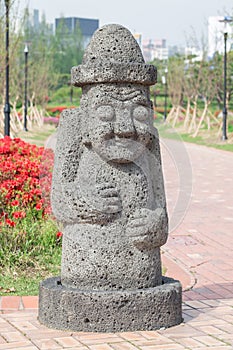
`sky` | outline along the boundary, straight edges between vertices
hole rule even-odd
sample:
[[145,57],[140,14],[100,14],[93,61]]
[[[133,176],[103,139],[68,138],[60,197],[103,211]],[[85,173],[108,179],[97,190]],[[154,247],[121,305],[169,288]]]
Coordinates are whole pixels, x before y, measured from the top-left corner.
[[166,39],[168,45],[181,45],[192,44],[192,39],[196,39],[200,43],[203,36],[207,36],[207,21],[209,16],[228,15],[233,15],[233,0],[145,0],[141,1],[131,0],[84,0],[80,1],[76,0],[19,0],[22,9],[28,3],[30,8],[38,10],[45,13],[48,22],[53,23],[55,18],[62,15],[66,17],[79,17],[99,19],[101,25],[112,23],[117,23],[126,27],[133,33],[141,33],[143,39]]

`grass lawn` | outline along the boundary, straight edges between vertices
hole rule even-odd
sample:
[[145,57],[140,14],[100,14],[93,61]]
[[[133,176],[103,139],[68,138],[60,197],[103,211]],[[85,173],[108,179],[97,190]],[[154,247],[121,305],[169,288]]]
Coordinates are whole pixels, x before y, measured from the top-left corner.
[[37,262],[37,266],[29,267],[25,269],[19,267],[15,268],[0,268],[0,295],[16,295],[20,296],[29,295],[38,295],[39,282],[48,277],[52,276],[56,276],[60,275],[61,255],[61,248],[58,247],[53,256],[49,259],[45,256],[41,256],[41,262]]
[[27,236],[18,235],[17,228],[4,229],[0,238],[0,243],[2,247],[0,254],[1,265],[0,268],[0,295],[38,295],[38,290],[39,282],[48,277],[60,275],[61,257],[61,238],[56,239],[56,233],[58,229],[57,225],[54,220],[49,218],[43,222],[38,221],[33,225],[31,225],[32,229],[28,228]]
[[32,130],[24,131],[22,130],[15,136],[20,138],[26,142],[37,145],[38,146],[44,146],[44,144],[48,137],[56,131],[56,126],[54,125],[45,123],[42,127],[37,126],[33,126],[33,128]]
[[45,253],[38,257],[30,264],[24,264],[22,261],[22,266],[14,266],[12,263],[10,268],[6,265],[0,268],[0,295],[38,295],[38,289],[40,281],[44,279],[52,276],[56,276],[60,275],[61,257],[61,247],[59,246],[53,249],[52,254]]
[[227,151],[233,152],[233,133],[228,131],[228,140],[224,141],[221,140],[221,135],[217,135],[216,130],[206,131],[208,130],[201,130],[197,137],[195,138],[188,134],[183,132],[182,127],[178,125],[175,129],[170,126],[171,125],[164,123],[161,118],[160,120],[156,120],[155,125],[159,132],[159,135],[164,138],[168,138],[177,140],[177,141],[193,143]]

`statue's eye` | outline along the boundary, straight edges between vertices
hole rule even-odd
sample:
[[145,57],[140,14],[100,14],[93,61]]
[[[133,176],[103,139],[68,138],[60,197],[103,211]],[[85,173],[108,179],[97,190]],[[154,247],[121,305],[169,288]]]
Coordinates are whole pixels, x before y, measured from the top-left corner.
[[115,115],[113,107],[109,105],[102,105],[104,106],[99,106],[96,111],[98,118],[103,121],[112,121],[114,119],[114,115]]
[[148,109],[146,107],[142,106],[137,106],[133,111],[133,118],[141,122],[143,122],[147,120],[148,120]]

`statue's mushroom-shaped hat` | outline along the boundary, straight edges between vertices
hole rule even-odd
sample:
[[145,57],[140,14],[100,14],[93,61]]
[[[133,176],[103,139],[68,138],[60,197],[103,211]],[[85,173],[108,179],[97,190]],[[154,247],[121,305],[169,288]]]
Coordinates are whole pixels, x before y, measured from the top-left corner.
[[152,65],[145,64],[145,62],[140,48],[137,42],[129,30],[122,26],[117,24],[109,24],[111,25],[106,25],[96,31],[85,51],[82,63],[81,65],[72,68],[71,77],[72,85],[81,86],[98,83],[133,83],[145,85],[153,85],[156,81],[156,68]]

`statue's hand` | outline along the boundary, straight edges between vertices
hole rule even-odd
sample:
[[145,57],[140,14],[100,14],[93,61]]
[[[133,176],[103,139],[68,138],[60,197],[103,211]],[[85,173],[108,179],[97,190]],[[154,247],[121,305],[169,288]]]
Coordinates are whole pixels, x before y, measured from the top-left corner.
[[167,217],[164,209],[158,208],[155,210],[151,210],[146,208],[136,209],[129,219],[126,229],[126,234],[133,238],[133,242],[135,246],[136,246],[140,249],[145,249],[143,248],[150,249],[156,247],[161,246],[166,243],[167,237]]
[[105,182],[107,183],[97,184],[96,187],[95,192],[92,197],[96,196],[93,199],[95,208],[99,211],[107,214],[120,212],[122,209],[121,200],[119,194],[119,192],[115,186],[115,185]]

